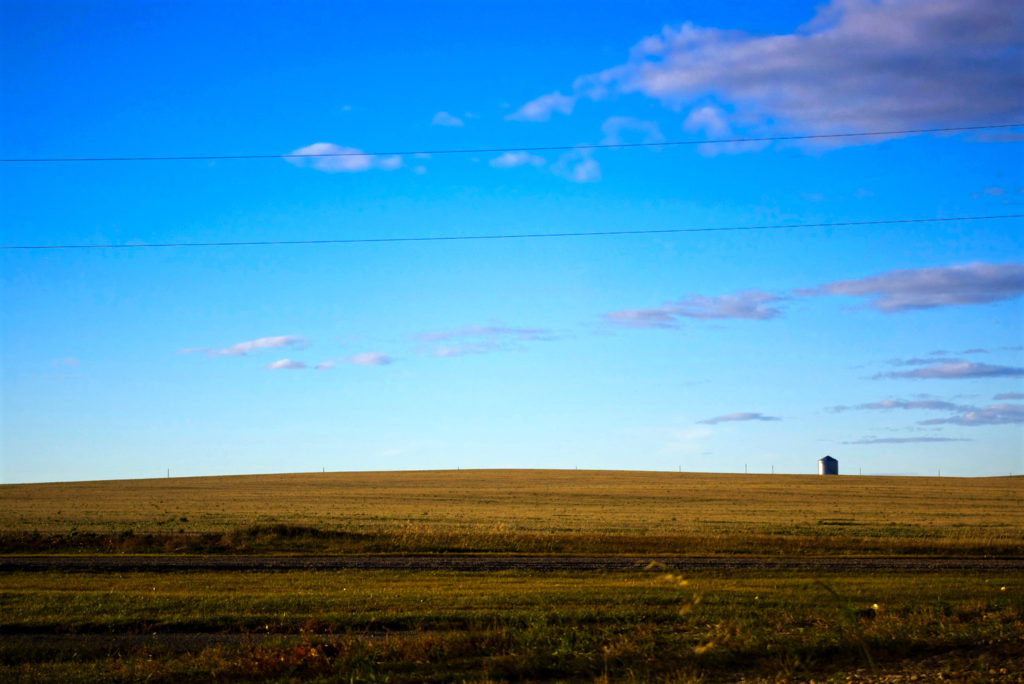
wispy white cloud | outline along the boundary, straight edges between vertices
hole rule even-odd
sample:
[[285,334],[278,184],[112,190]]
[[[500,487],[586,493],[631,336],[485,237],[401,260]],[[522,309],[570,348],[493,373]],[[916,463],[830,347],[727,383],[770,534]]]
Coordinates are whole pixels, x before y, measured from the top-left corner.
[[385,353],[380,351],[372,351],[354,354],[338,359],[331,359],[318,363],[314,368],[322,371],[335,369],[339,363],[367,366],[381,366],[393,364],[394,359]]
[[[1023,11],[1020,4],[1001,0],[834,0],[820,6],[811,21],[791,32],[765,35],[693,25],[667,26],[660,33],[643,38],[633,47],[626,62],[576,79],[570,94],[550,93],[525,104],[511,117],[532,121],[547,121],[554,113],[571,114],[579,99],[606,100],[634,92],[657,100],[670,108],[699,110],[712,104],[727,105],[737,116],[756,126],[825,133],[854,129],[879,130],[975,124],[979,122],[1018,120],[1024,115],[1024,71],[1020,70],[1021,51],[1019,38]],[[832,140],[829,145],[872,143],[880,138]],[[1020,138],[1019,134],[988,134],[985,139],[998,140]]]
[[602,177],[600,165],[593,158],[589,150],[574,150],[563,154],[551,167],[551,171],[556,175],[576,183],[590,183],[599,181]]
[[[997,404],[981,407],[953,403],[947,401],[927,399],[914,400],[888,399],[880,401],[848,406],[833,406],[829,410],[835,412],[840,412],[852,410],[879,410],[883,411],[906,410],[948,411],[953,415],[946,417],[918,421],[918,425],[933,425],[952,424],[968,426],[991,425],[1013,423],[1024,423],[1024,406],[1012,404]],[[997,395],[995,399],[1008,398],[1024,398],[1024,394],[1011,395]]]
[[900,366],[912,366],[927,365],[939,363],[955,363],[961,361],[958,358],[942,356],[932,356],[925,358],[919,357],[903,359],[894,359],[889,361],[889,365]]
[[999,400],[1020,400],[1024,399],[1024,393],[1014,392],[1008,393],[1003,393],[995,395],[992,399]]
[[939,307],[984,304],[1015,298],[1024,294],[1024,263],[993,264],[989,263],[972,263],[967,265],[896,270],[864,278],[828,283],[815,290],[802,291],[798,293],[805,296],[822,295],[868,297],[873,308],[888,313]]
[[304,369],[308,366],[303,362],[297,361],[285,358],[271,363],[266,366],[267,369],[272,370],[280,370],[284,369],[289,370]]
[[423,341],[430,341],[449,340],[461,338],[484,337],[497,337],[510,338],[518,340],[543,340],[548,341],[555,338],[551,330],[542,328],[513,327],[501,325],[490,325],[488,326],[470,326],[449,330],[424,332],[419,335],[419,339]]
[[601,127],[603,135],[602,144],[654,143],[661,142],[665,140],[657,122],[644,120],[626,116],[612,116],[604,121]]
[[971,197],[975,199],[983,197],[1002,197],[1001,204],[1008,205],[1012,204],[1019,206],[1018,198],[1012,196],[1017,195],[1024,194],[1024,188],[1010,188],[998,186],[990,186],[979,192],[972,193]]
[[291,151],[291,155],[307,155],[285,158],[288,163],[301,167],[307,167],[328,173],[351,172],[360,172],[375,169],[391,171],[400,168],[403,163],[401,157],[396,155],[382,157],[378,156],[357,156],[362,154],[362,150],[357,148],[340,146],[333,143],[319,142]]
[[851,410],[882,410],[887,411],[896,409],[905,410],[943,410],[952,411],[965,410],[971,408],[962,405],[940,400],[910,400],[889,399],[880,401],[849,406],[843,405],[831,407],[829,411],[840,412]]
[[713,425],[725,422],[744,421],[780,421],[779,417],[768,416],[761,413],[745,412],[736,412],[699,421],[697,423],[708,425]]
[[[706,138],[719,140],[738,137],[729,122],[725,111],[719,107],[712,105],[706,105],[693,108],[683,122],[683,129],[689,132],[698,132],[704,134]],[[697,146],[698,152],[705,156],[715,156],[719,154],[734,154],[759,150],[765,148],[769,143],[765,141],[748,141],[711,144],[702,144]]]
[[621,327],[632,328],[676,328],[678,324],[675,313],[670,308],[670,304],[662,307],[643,309],[629,309],[610,312],[602,316],[608,322]]
[[751,290],[738,293],[734,295],[722,295],[715,297],[695,295],[674,304],[674,311],[677,316],[698,319],[716,319],[733,318],[759,320],[766,320],[777,317],[781,312],[777,309],[767,305],[780,301],[781,298],[764,292]]
[[490,160],[489,165],[496,168],[510,168],[528,165],[537,167],[542,166],[547,162],[543,157],[525,152],[517,151],[515,152],[506,152]]
[[990,350],[979,348],[972,348],[956,352],[951,352],[947,350],[937,350],[929,352],[926,357],[915,357],[900,359],[891,359],[888,363],[894,366],[911,366],[928,365],[940,363],[954,363],[964,360],[958,357],[961,355],[969,355],[988,354]]
[[683,128],[688,131],[705,133],[709,137],[722,138],[732,135],[732,130],[726,119],[726,114],[721,108],[713,105],[705,105],[691,109],[683,123]]
[[180,350],[182,354],[203,353],[213,357],[232,357],[243,356],[255,351],[267,349],[279,349],[289,347],[303,347],[308,343],[305,337],[289,335],[285,336],[267,337],[241,342],[230,346],[218,349],[206,348],[192,348]]
[[577,97],[564,95],[556,91],[531,100],[514,112],[506,116],[506,120],[540,122],[548,121],[553,113],[570,114],[575,106]]
[[501,325],[490,325],[486,326],[469,326],[456,329],[424,332],[417,336],[422,343],[435,346],[426,346],[421,350],[437,357],[452,357],[524,348],[524,343],[538,341],[551,341],[557,338],[553,331],[543,328],[513,327]]
[[464,124],[463,120],[444,111],[439,111],[434,116],[432,120],[432,125],[436,125],[450,127],[462,127]]
[[[792,298],[830,296],[852,296],[868,298],[872,307],[887,314],[949,306],[979,305],[1012,299],[1024,295],[1024,263],[995,264],[973,263],[953,266],[895,270],[864,278],[831,282],[815,288],[797,289],[781,297],[757,290],[746,290],[735,294],[714,296],[692,295],[682,300],[651,308],[621,310],[602,315],[606,322],[629,328],[676,328],[682,319],[738,319],[769,320],[782,314],[778,304]],[[950,351],[938,350],[929,355],[943,358],[915,358],[891,361],[895,365],[932,365],[942,361],[953,365],[960,360],[949,356]],[[966,349],[960,354],[978,354],[989,353],[985,348]],[[926,377],[926,375],[888,374],[883,377]],[[984,365],[975,364],[975,371],[984,370]]]
[[376,351],[353,354],[347,357],[346,361],[351,364],[366,366],[381,366],[393,364],[393,358],[382,352]]
[[900,378],[913,379],[962,379],[1024,376],[1024,368],[959,361],[927,366],[910,371],[879,373],[872,377],[876,379]]
[[719,319],[736,319],[767,320],[780,316],[781,310],[769,305],[783,300],[780,297],[759,291],[752,290],[730,295],[711,296],[693,295],[685,299],[649,309],[623,310],[609,313],[604,315],[605,320],[618,326],[634,328],[674,328],[682,317],[702,320]]
[[896,444],[913,443],[930,443],[953,442],[959,442],[974,441],[969,439],[959,438],[929,437],[908,437],[906,438],[865,438],[860,440],[843,442],[843,444],[850,445]]
[[1024,405],[1002,403],[991,405],[981,408],[975,408],[947,418],[931,419],[918,422],[922,425],[929,425],[952,424],[971,427],[989,425],[1016,424],[1024,423]]
[[431,355],[442,358],[447,358],[475,354],[481,354],[496,351],[503,349],[503,344],[491,341],[489,342],[474,342],[454,344],[441,344],[433,348]]

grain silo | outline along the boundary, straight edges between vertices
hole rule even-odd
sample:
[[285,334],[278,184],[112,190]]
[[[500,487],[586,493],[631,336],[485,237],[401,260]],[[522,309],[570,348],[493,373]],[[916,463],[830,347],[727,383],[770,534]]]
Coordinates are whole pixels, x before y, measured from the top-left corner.
[[838,475],[838,460],[828,455],[818,460],[818,475]]

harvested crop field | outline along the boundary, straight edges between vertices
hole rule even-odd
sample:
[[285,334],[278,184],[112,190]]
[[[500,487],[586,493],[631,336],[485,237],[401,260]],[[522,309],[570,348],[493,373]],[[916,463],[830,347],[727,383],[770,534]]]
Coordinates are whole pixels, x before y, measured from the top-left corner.
[[665,473],[522,471],[459,471],[442,473],[347,473],[0,486],[0,679],[7,681],[390,681],[394,682],[629,681],[1024,681],[1024,547],[1021,478],[992,479],[747,476]]
[[324,473],[0,486],[0,550],[10,552],[293,553],[421,553],[442,552],[721,555],[775,554],[780,555],[1019,555],[1024,545],[1024,478],[937,478],[707,474],[612,471],[515,471],[489,470],[374,473]]

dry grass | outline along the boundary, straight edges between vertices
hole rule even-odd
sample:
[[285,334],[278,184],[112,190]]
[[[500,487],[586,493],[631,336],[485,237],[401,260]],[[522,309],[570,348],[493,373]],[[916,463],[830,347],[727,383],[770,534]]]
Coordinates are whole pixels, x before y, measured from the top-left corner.
[[409,472],[300,474],[15,485],[0,485],[0,524],[8,551],[40,549],[10,543],[34,531],[43,539],[60,539],[53,550],[69,550],[72,533],[82,542],[92,532],[103,543],[79,544],[82,550],[167,552],[172,551],[460,551],[706,553],[920,553],[1019,554],[1024,546],[1024,478],[820,477],[600,471],[477,470]]
[[[329,571],[0,573],[0,681],[602,681],[906,681],[913,677],[977,681],[1022,681],[1024,608],[1019,572],[845,572],[820,576],[801,571],[699,572],[683,578],[656,564],[647,572],[575,572]],[[81,551],[156,553],[503,551],[549,553],[1022,554],[1024,536],[1023,478],[988,479],[779,476],[557,471],[463,471],[455,472],[339,473],[0,486],[0,552]]]
[[0,679],[7,681],[438,681],[788,681],[872,679],[872,669],[901,676],[966,681],[1018,681],[1024,659],[1024,608],[1018,577],[996,573],[916,573],[882,577],[875,573],[845,573],[821,578],[803,573],[698,572],[682,578],[663,568],[645,572],[473,573],[395,571],[74,574],[0,574],[0,599],[5,607],[0,623]]

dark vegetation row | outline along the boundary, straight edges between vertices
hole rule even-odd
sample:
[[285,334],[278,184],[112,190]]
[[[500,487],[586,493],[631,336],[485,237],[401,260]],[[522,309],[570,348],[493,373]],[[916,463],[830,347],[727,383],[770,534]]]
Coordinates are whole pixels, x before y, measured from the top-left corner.
[[139,532],[130,529],[111,533],[83,532],[50,533],[0,531],[0,553],[5,554],[233,554],[301,553],[306,554],[455,553],[616,554],[729,555],[763,555],[792,556],[828,554],[849,555],[955,555],[1017,557],[1023,553],[1019,544],[1010,541],[979,538],[956,539],[923,537],[789,532],[776,534],[722,533],[711,535],[638,535],[606,533],[453,532],[398,528],[367,532],[346,531],[285,524],[267,524],[233,528],[225,533]]
[[0,648],[0,669],[25,681],[45,681],[56,675],[72,681],[301,681],[431,682],[488,681],[686,681],[719,682],[752,679],[756,681],[810,681],[836,677],[841,681],[877,681],[950,680],[964,682],[1017,682],[1024,662],[1024,647],[1010,639],[978,644],[844,638],[818,638],[781,641],[767,648],[761,643],[743,643],[739,635],[721,634],[712,641],[694,645],[688,635],[664,626],[631,625],[629,630],[601,624],[587,629],[512,629],[497,625],[489,629],[451,632],[390,633],[379,636],[347,635],[313,635],[235,645],[217,645],[180,652],[157,645],[105,651],[79,642],[58,650],[15,640]]

